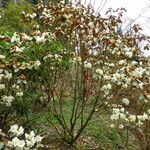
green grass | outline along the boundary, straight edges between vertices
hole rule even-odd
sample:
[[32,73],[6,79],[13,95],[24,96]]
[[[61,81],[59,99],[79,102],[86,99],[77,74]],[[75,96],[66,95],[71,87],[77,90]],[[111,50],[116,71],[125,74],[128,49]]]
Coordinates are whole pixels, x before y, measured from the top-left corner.
[[[118,150],[122,147],[124,150],[125,140],[121,138],[116,129],[110,128],[111,123],[108,116],[101,116],[98,111],[92,120],[91,120],[79,139],[75,145],[74,149],[77,150],[92,150],[90,149],[96,150],[94,149],[101,150]],[[49,113],[47,109],[41,111],[39,111],[30,115],[29,119],[34,121],[32,125],[31,126],[39,133],[48,133],[49,135],[44,143],[47,145],[49,145],[49,149],[55,150],[59,149],[62,145],[62,141],[60,137],[57,134],[53,127],[49,123],[47,118],[48,118],[57,126],[59,126],[59,124],[55,117]],[[65,119],[67,123],[68,125],[69,123],[70,117],[72,106],[72,105],[69,101],[64,105],[64,109]],[[130,144],[131,146],[130,150],[137,150],[136,144],[134,144],[131,138]],[[64,147],[67,145],[63,145],[64,149],[69,149],[68,147]],[[96,117],[98,114],[99,116],[100,117]],[[77,126],[79,125],[77,122]]]

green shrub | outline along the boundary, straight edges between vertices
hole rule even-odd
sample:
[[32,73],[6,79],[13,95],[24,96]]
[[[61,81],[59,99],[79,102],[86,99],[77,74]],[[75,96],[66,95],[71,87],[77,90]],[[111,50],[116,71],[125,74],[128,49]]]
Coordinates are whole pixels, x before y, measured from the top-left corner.
[[22,21],[22,16],[21,12],[24,11],[28,11],[26,12],[32,13],[33,9],[33,6],[28,2],[23,0],[19,2],[20,3],[15,4],[11,2],[5,7],[7,8],[2,8],[1,10],[0,27],[0,32],[4,32],[8,31],[15,32],[13,31],[24,32],[22,31],[29,32],[30,30],[30,26],[33,22],[27,24]]

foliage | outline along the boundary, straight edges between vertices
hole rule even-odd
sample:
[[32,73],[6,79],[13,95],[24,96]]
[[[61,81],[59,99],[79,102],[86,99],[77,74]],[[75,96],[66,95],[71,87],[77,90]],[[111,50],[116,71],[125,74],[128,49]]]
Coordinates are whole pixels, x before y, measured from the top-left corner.
[[29,2],[22,0],[20,1],[18,1],[20,2],[16,4],[12,2],[9,2],[6,7],[1,9],[0,27],[1,32],[9,32],[7,31],[16,32],[14,31],[23,32],[29,32],[30,30],[30,26],[32,23],[33,22],[26,24],[23,22],[22,21],[22,11],[26,11],[30,13],[33,11],[33,7]]

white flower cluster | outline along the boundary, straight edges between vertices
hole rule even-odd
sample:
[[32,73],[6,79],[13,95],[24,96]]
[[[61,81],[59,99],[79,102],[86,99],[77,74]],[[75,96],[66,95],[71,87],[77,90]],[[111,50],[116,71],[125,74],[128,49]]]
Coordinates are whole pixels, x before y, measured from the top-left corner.
[[[37,44],[44,43],[47,41],[51,41],[52,37],[51,33],[49,32],[44,32],[40,35],[33,36],[36,41]],[[39,34],[40,34],[40,33],[39,32]]]
[[112,90],[112,85],[110,83],[106,85],[103,85],[102,89],[101,87],[101,91],[105,92],[104,93],[104,97],[105,96],[109,95],[111,88]]
[[12,125],[10,128],[9,132],[13,134],[13,136],[17,136],[17,137],[22,135],[24,132],[24,130],[22,126],[19,127],[18,125]]
[[4,60],[5,58],[5,56],[4,55],[0,55],[0,60]]
[[7,70],[1,69],[0,70],[0,83],[3,79],[10,80],[12,77],[12,73]]
[[11,95],[8,96],[4,95],[2,97],[2,103],[4,104],[8,107],[10,107],[11,106],[14,99],[15,98]]
[[[15,100],[15,96],[21,97],[23,96],[23,92],[19,85],[17,85],[17,83],[16,84],[14,83],[14,85],[10,83],[13,83],[12,81],[15,81],[15,83],[17,78],[17,82],[20,80],[21,81],[22,81],[21,79],[14,76],[15,78],[13,78],[13,76],[11,72],[9,71],[11,70],[1,69],[0,70],[0,104],[4,105],[8,107],[11,107],[14,100]],[[11,88],[12,93],[15,93],[12,95],[6,95],[8,94],[7,91],[10,90]]]
[[24,33],[22,33],[22,40],[28,41],[32,41],[34,39],[32,37]]
[[84,68],[91,69],[92,67],[92,63],[90,62],[85,61],[84,64]]
[[12,106],[12,103],[14,100],[15,99],[13,95],[6,95],[9,94],[4,91],[7,91],[8,84],[7,83],[12,81],[10,81],[12,78],[12,73],[9,71],[5,69],[0,69],[0,104],[4,105],[8,107]]
[[0,84],[0,90],[4,90],[5,88],[5,84]]
[[11,43],[20,43],[20,39],[21,40],[19,35],[15,32],[12,37],[11,39]]
[[21,63],[19,64],[15,64],[13,65],[15,73],[16,72],[18,72],[20,70],[30,69],[30,70],[34,68],[35,69],[37,70],[37,68],[38,70],[41,65],[41,62],[38,60],[35,61],[31,61],[28,63],[24,62],[23,61],[21,65]]
[[41,18],[46,18],[50,19],[51,22],[53,19],[53,17],[50,12],[47,8],[44,8],[42,13],[40,17]]
[[97,56],[98,55],[98,51],[94,49],[90,49],[89,51],[89,55]]
[[116,83],[117,85],[121,85],[125,79],[126,77],[126,75],[124,73],[120,72],[121,73],[117,72],[113,74],[111,79],[113,83]]
[[96,76],[100,77],[100,78],[104,75],[104,71],[101,69],[99,68],[95,70],[96,74]]
[[22,13],[27,19],[28,17],[28,21],[29,19],[33,19],[38,15],[35,13],[29,14],[25,14],[25,12],[23,10]]
[[12,77],[12,73],[6,70],[4,71],[5,75],[5,79],[10,80]]
[[149,115],[145,113],[141,115],[137,115],[137,119],[138,119],[137,125],[140,125],[138,126],[143,125],[144,121],[149,120],[150,120],[150,115]]
[[142,77],[146,71],[146,69],[141,67],[136,68],[133,72],[132,70],[131,75],[138,78],[142,78]]
[[20,47],[16,46],[12,49],[11,50],[10,52],[13,53],[13,52],[17,54],[19,54],[23,52],[24,48],[25,47]]
[[121,107],[122,108],[113,108],[112,110],[112,114],[110,118],[112,119],[110,120],[117,120],[115,121],[119,120],[118,121],[120,120],[125,121],[124,124],[125,126],[125,122],[130,123],[128,122],[133,123],[137,126],[140,127],[142,126],[140,125],[143,125],[145,121],[149,121],[148,120],[150,121],[150,112],[144,113],[141,115],[130,114],[128,111],[125,111],[125,108]]
[[124,98],[122,99],[122,103],[126,104],[124,105],[129,105],[130,101],[128,100],[130,99]]
[[117,120],[122,119],[126,119],[125,110],[124,108],[113,108],[112,111],[111,120]]
[[62,56],[58,54],[52,54],[50,53],[48,54],[43,58],[46,62],[47,59],[51,59],[52,61],[52,59],[57,60],[60,62],[62,60]]
[[35,135],[34,131],[32,131],[28,134],[24,132],[24,130],[22,126],[19,127],[18,125],[15,125],[11,126],[9,131],[11,139],[12,140],[8,141],[6,146],[10,148],[12,148],[16,150],[34,150],[32,149],[36,150],[40,147],[42,146],[41,142],[43,138],[43,137],[39,135]]

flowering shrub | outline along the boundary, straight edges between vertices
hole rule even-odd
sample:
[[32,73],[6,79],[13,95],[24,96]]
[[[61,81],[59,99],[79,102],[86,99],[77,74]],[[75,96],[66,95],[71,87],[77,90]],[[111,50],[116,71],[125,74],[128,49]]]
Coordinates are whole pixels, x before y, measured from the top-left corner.
[[[26,70],[37,69],[40,64],[41,63],[37,60],[35,61],[25,62],[20,58],[24,56],[19,57],[19,55],[21,55],[24,48],[20,46],[19,36],[15,33],[14,34],[11,38],[6,36],[2,36],[0,37],[3,43],[1,43],[6,45],[6,48],[1,50],[0,61],[0,111],[0,123],[1,121],[0,127],[2,128],[6,127],[7,129],[7,124],[13,120],[14,120],[19,117],[19,114],[26,114],[27,109],[28,110],[27,106],[27,102],[26,98],[27,98],[28,85],[26,79]],[[23,94],[26,93],[25,95]]]
[[[15,87],[16,93],[12,92],[2,93],[1,98],[1,104],[11,108],[17,97],[24,97],[24,92],[31,96],[34,90],[36,93],[36,99],[45,107],[49,108],[50,113],[56,118],[60,126],[56,126],[49,118],[51,124],[64,141],[71,145],[79,138],[81,134],[92,118],[97,109],[105,108],[109,112],[112,123],[111,127],[117,127],[123,135],[125,129],[132,134],[138,142],[142,150],[148,150],[150,147],[149,143],[150,123],[150,93],[149,89],[150,85],[150,59],[142,54],[140,44],[149,40],[149,37],[141,34],[139,25],[134,25],[130,33],[123,34],[119,32],[122,21],[121,18],[125,10],[122,8],[115,11],[109,8],[106,19],[98,15],[97,17],[91,7],[85,8],[82,4],[78,3],[74,6],[70,2],[65,6],[62,2],[54,5],[50,2],[48,5],[38,4],[35,13],[31,14],[22,13],[25,21],[33,20],[38,18],[39,25],[33,26],[33,31],[28,35],[24,33],[14,33],[12,37],[2,37],[0,38],[10,44],[9,50],[9,66],[7,62],[4,54],[0,55],[1,62],[3,67],[1,73],[3,78],[9,81],[11,71],[14,83],[9,84],[9,87]],[[4,84],[5,80],[2,79],[0,89],[9,88]],[[65,110],[64,105],[69,101],[72,107]],[[69,122],[66,121],[65,113],[69,113]],[[127,136],[126,147],[128,148],[129,133]],[[143,49],[149,49],[147,44]],[[21,141],[20,145],[26,145]],[[8,69],[5,72],[4,68]],[[17,127],[17,130],[22,130]],[[8,68],[11,66],[11,70]]]
[[35,135],[34,131],[31,131],[29,134],[24,132],[24,128],[21,126],[15,125],[17,124],[11,126],[9,131],[7,132],[9,132],[7,136],[1,131],[0,136],[1,138],[1,135],[4,140],[5,149],[9,149],[22,150],[26,150],[39,149],[37,148],[42,147],[41,140],[42,142],[43,137],[39,135]]

